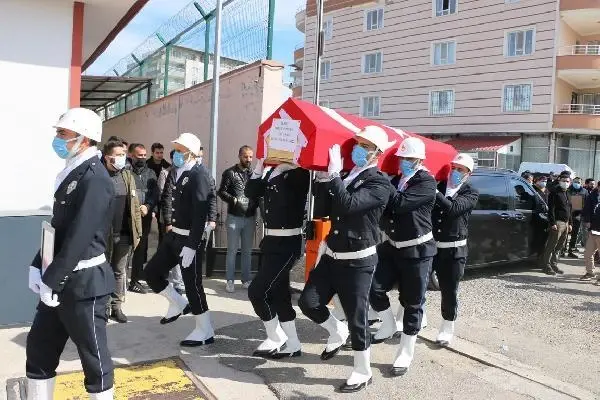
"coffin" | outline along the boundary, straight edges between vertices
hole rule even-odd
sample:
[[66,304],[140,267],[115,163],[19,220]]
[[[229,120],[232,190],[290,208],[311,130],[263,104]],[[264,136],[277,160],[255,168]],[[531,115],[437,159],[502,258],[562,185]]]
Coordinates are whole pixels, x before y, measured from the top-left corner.
[[328,160],[328,151],[333,144],[341,144],[344,161],[344,170],[352,170],[351,152],[355,142],[353,138],[356,132],[369,125],[379,126],[387,132],[389,141],[396,141],[395,145],[388,149],[380,159],[379,168],[390,175],[398,175],[399,159],[395,154],[402,141],[408,137],[420,137],[426,144],[426,158],[425,165],[438,180],[446,179],[449,169],[449,165],[457,152],[452,146],[405,131],[383,125],[377,122],[296,99],[290,98],[281,105],[259,128],[256,154],[258,158],[266,158],[265,164],[273,165],[283,162],[291,162],[307,169],[319,171],[327,170]]

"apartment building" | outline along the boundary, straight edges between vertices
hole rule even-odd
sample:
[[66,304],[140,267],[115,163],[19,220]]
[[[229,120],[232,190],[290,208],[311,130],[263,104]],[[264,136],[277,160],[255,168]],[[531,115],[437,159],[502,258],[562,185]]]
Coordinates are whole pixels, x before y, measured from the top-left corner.
[[[600,176],[600,157],[596,156],[600,131],[600,1],[589,0],[325,0],[324,49],[321,66],[321,104],[374,119],[390,125],[444,140],[453,140],[461,150],[473,153],[486,165],[514,168],[522,161],[567,163],[582,177]],[[308,0],[306,8],[296,14],[296,25],[305,35],[305,46],[295,50],[295,65],[301,68],[294,95],[309,100],[313,99],[316,25],[316,1]]]

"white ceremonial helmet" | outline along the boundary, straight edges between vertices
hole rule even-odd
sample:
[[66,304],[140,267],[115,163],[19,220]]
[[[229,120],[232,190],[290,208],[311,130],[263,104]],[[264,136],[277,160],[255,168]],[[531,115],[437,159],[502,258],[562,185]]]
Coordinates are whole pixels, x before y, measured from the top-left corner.
[[59,118],[58,122],[52,127],[56,129],[66,129],[77,133],[82,136],[86,137],[97,142],[100,142],[102,137],[102,121],[99,115],[97,115],[94,111],[83,108],[71,108]]
[[355,135],[355,137],[359,137],[364,139],[372,143],[382,152],[384,152],[396,143],[396,141],[388,142],[388,136],[384,129],[377,126],[370,125],[364,128]]
[[178,138],[172,141],[172,143],[176,143],[181,145],[187,148],[191,152],[195,155],[198,156],[202,147],[200,139],[195,135],[191,133],[181,133]]
[[407,158],[414,158],[424,160],[426,157],[425,146],[424,142],[420,139],[415,137],[407,137],[401,144],[397,152],[396,151],[396,156]]
[[454,164],[462,166],[466,168],[471,172],[473,172],[474,168],[474,161],[472,157],[467,154],[463,153],[459,153],[452,161],[451,163]]

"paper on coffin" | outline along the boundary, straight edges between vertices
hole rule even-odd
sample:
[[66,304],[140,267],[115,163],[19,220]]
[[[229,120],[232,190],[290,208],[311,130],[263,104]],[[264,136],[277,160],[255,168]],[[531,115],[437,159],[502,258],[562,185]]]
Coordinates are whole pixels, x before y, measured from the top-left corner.
[[363,128],[370,125],[378,126],[384,129],[388,135],[388,140],[396,143],[380,157],[379,168],[392,176],[398,174],[398,158],[395,154],[402,141],[408,137],[418,137],[425,142],[427,159],[424,164],[438,180],[446,178],[449,170],[449,165],[457,152],[452,146],[423,137],[416,134],[389,127],[373,121],[296,99],[290,98],[281,105],[259,128],[257,147],[257,158],[266,158],[266,164],[274,165],[283,162],[290,162],[310,170],[326,170],[328,163],[328,150],[334,144],[341,144],[345,170],[350,170],[353,166],[350,155],[355,142],[354,135]]

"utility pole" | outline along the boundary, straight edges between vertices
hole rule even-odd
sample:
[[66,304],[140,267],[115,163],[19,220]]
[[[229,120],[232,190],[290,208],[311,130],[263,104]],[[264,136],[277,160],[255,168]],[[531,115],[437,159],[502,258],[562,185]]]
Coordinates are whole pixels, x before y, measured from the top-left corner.
[[223,5],[221,0],[217,0],[215,12],[216,12],[215,37],[213,71],[213,81],[212,100],[210,142],[210,167],[212,176],[216,182],[217,160],[217,146],[218,128],[219,106],[220,80],[219,75],[220,70],[221,44],[221,21]]

